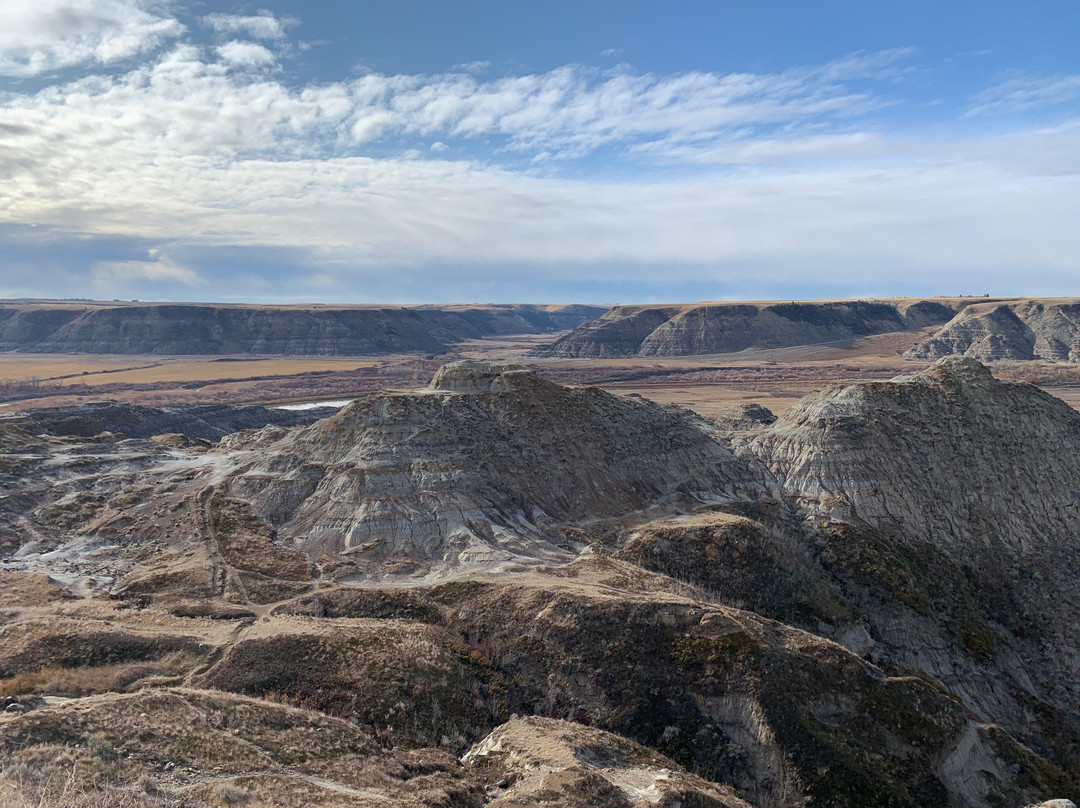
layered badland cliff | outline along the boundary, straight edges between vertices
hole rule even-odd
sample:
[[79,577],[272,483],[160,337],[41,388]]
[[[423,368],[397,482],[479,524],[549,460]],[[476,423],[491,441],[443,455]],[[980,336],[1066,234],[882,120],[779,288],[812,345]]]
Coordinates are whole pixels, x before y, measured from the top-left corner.
[[[971,359],[949,358],[921,373],[888,381],[825,388],[774,421],[761,411],[712,422],[673,407],[550,383],[521,368],[464,363],[446,367],[427,390],[372,395],[309,427],[244,430],[207,447],[118,438],[46,436],[4,426],[0,539],[9,584],[0,595],[0,685],[28,710],[0,720],[0,758],[17,786],[65,748],[80,782],[217,806],[234,797],[255,805],[497,805],[1016,806],[1080,794],[1080,691],[1075,680],[1078,635],[1080,414],[1028,384],[998,382]],[[32,701],[66,687],[74,702]]]
[[962,354],[982,361],[1039,359],[1060,362],[1080,362],[1080,302],[1073,300],[1026,300],[1007,303],[983,303],[966,308],[928,339],[909,350],[906,355],[910,358],[934,360],[951,354]]
[[947,322],[963,301],[906,300],[902,301],[844,301],[813,303],[715,303],[672,306],[617,306],[598,319],[583,324],[550,345],[534,349],[533,356],[564,358],[612,358],[634,356],[672,356],[737,352],[750,348],[780,348],[848,339],[883,333],[918,329]]
[[23,304],[0,305],[0,350],[51,353],[150,354],[173,355],[203,354],[372,355],[398,352],[444,353],[449,345],[463,340],[503,334],[544,333],[570,329],[605,312],[598,306],[541,306],[533,305],[374,307],[295,307],[170,304],[86,304],[57,302],[45,305]]
[[1073,299],[1018,299],[986,301],[963,297],[959,299],[865,301],[754,304],[746,303],[710,303],[673,306],[621,306],[613,308],[597,320],[586,322],[551,344],[533,349],[532,356],[562,358],[611,358],[635,356],[671,356],[728,353],[751,349],[770,349],[849,340],[889,332],[917,332],[937,326],[904,354],[909,359],[934,360],[951,355],[965,355],[982,361],[1011,360],[1080,361],[1080,303]]

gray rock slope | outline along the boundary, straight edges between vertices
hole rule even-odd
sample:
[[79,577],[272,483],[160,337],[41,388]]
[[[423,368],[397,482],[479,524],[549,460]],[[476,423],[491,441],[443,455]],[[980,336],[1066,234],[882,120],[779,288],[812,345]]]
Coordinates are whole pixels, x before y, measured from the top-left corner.
[[758,522],[745,533],[763,565],[778,562],[814,609],[804,616],[818,629],[883,664],[922,670],[943,683],[977,714],[1003,725],[1040,750],[1080,767],[1080,686],[1075,675],[1080,634],[1080,413],[1029,384],[998,382],[976,361],[952,356],[921,373],[888,381],[829,387],[803,400],[771,425],[734,435],[732,446],[739,457],[757,459],[772,473],[790,509],[788,521],[760,510],[749,512]]
[[[880,726],[900,727],[910,751],[867,740],[866,746],[909,761],[872,769],[875,777],[944,784],[949,796],[926,797],[923,804],[977,805],[1018,786],[1033,766],[1070,790],[1080,775],[1080,587],[1080,414],[1028,384],[997,382],[977,361],[953,356],[919,373],[888,381],[826,387],[776,419],[754,409],[715,423],[673,407],[550,383],[516,367],[460,363],[444,367],[427,390],[374,394],[313,425],[288,432],[272,428],[225,437],[216,449],[187,452],[142,441],[95,442],[35,438],[14,428],[7,430],[0,502],[0,546],[17,548],[19,564],[72,564],[106,577],[112,552],[132,565],[168,560],[158,579],[198,560],[218,582],[221,565],[260,560],[260,575],[334,554],[351,575],[383,572],[402,560],[435,577],[471,569],[488,572],[523,559],[567,562],[591,540],[598,557],[606,545],[621,558],[697,585],[696,598],[748,609],[839,642],[806,647],[809,663],[827,652],[837,665],[790,668],[781,653],[757,668],[755,647],[689,637],[661,654],[650,644],[667,623],[650,605],[627,646],[625,613],[613,610],[591,636],[582,631],[623,584],[604,584],[601,596],[552,618],[552,581],[545,579],[513,610],[497,597],[469,638],[495,637],[501,658],[581,660],[534,671],[535,688],[557,682],[569,716],[584,703],[595,716],[625,697],[656,719],[648,732],[672,742],[671,752],[718,749],[716,740],[696,734],[701,715],[738,741],[733,757],[758,746],[769,754],[745,771],[767,771],[773,754],[799,756],[801,773],[839,771],[834,728],[864,726],[867,712],[829,686],[836,671],[859,669],[876,682],[887,674],[904,697],[865,696]],[[457,580],[445,585],[455,613],[477,620],[476,589]],[[800,686],[808,712],[796,715],[776,701],[766,723],[756,720],[764,701]],[[700,670],[700,687],[665,702],[689,669]],[[553,567],[573,588],[578,567]],[[926,715],[952,715],[945,735]],[[1006,742],[1005,730],[1045,760]],[[765,794],[767,774],[746,774]],[[567,650],[552,656],[555,629]],[[538,646],[533,626],[543,626],[547,644]],[[609,683],[601,694],[592,689],[599,676]],[[651,508],[667,518],[648,523]],[[262,603],[285,597],[274,589]]]
[[526,544],[553,538],[558,525],[601,517],[615,517],[663,502],[732,498],[751,473],[718,442],[711,424],[678,407],[664,407],[640,398],[619,398],[595,388],[569,388],[542,380],[534,372],[463,362],[444,367],[423,393],[386,393],[359,400],[336,414],[259,451],[259,460],[228,482],[228,494],[250,500],[254,511],[310,552],[349,551],[379,560],[402,555],[425,560],[465,561],[508,557]]
[[260,429],[268,425],[287,427],[309,424],[333,413],[337,409],[320,407],[301,410],[288,410],[255,406],[202,405],[156,408],[115,401],[107,401],[64,407],[35,410],[3,419],[2,423],[20,428],[34,434],[64,435],[90,437],[109,432],[131,438],[148,438],[165,433],[180,433],[188,438],[215,441],[228,434],[247,429]]
[[126,354],[201,355],[228,354],[365,355],[399,352],[444,353],[449,345],[467,339],[510,333],[543,333],[569,329],[600,315],[606,309],[595,306],[546,306],[526,305],[419,307],[272,307],[175,304],[101,305],[57,303],[52,305],[12,304],[0,307],[0,351],[113,353]]
[[844,301],[840,302],[751,304],[715,303],[672,306],[622,306],[613,308],[597,320],[585,323],[552,344],[533,349],[532,356],[564,358],[609,358],[635,356],[671,356],[734,352],[752,348],[777,348],[847,339],[875,334],[916,329],[945,322],[954,315],[957,301],[906,300],[902,301]]
[[978,304],[966,308],[928,339],[910,349],[904,356],[914,359],[933,360],[953,354],[962,354],[982,361],[1039,359],[1051,361],[1080,362],[1080,303],[1074,300],[1026,300],[1017,302]]

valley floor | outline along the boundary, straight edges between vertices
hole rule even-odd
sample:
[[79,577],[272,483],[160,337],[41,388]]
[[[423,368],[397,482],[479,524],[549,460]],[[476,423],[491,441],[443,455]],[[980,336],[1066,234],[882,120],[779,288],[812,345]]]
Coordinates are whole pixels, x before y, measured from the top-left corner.
[[[0,353],[0,412],[73,405],[107,398],[151,406],[216,403],[274,405],[347,399],[387,388],[412,389],[425,386],[440,365],[457,358],[519,362],[560,383],[595,385],[619,394],[637,394],[661,403],[675,403],[712,418],[735,404],[757,403],[780,415],[799,399],[827,384],[887,378],[924,369],[930,363],[903,359],[902,353],[934,330],[924,329],[819,345],[675,358],[568,360],[524,359],[526,352],[559,336],[527,334],[462,342],[449,355],[426,359],[411,355],[359,357],[142,356]],[[1080,410],[1080,365],[1030,361],[991,363],[991,370],[1001,379],[1030,381]]]

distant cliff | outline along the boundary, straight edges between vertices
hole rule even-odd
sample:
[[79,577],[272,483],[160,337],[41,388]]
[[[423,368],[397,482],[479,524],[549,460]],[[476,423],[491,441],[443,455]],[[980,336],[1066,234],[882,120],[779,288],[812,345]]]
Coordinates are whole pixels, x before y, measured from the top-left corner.
[[149,304],[13,303],[0,306],[0,350],[45,353],[156,354],[169,355],[204,354],[367,355],[401,352],[444,353],[451,344],[467,339],[515,333],[545,333],[570,329],[605,312],[604,307],[571,305],[561,306],[520,305],[381,307],[278,307],[183,304]]
[[962,354],[982,361],[1039,359],[1049,361],[1080,362],[1080,302],[1073,299],[1059,300],[1031,299],[1018,301],[982,303],[965,308],[929,339],[915,346],[905,354],[906,358],[932,360],[954,354]]
[[634,356],[671,356],[735,352],[751,348],[779,348],[861,337],[881,333],[918,329],[947,322],[965,302],[954,300],[891,300],[790,303],[711,303],[665,306],[621,306],[613,308],[597,320],[584,323],[553,344],[533,349],[532,356],[567,358],[610,358]]

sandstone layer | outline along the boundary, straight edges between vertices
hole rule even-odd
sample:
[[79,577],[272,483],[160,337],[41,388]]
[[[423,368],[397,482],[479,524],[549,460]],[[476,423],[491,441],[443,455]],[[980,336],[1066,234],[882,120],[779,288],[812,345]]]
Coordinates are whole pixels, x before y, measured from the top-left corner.
[[215,441],[226,435],[245,429],[260,428],[270,425],[286,427],[309,424],[336,411],[337,407],[315,407],[304,409],[282,409],[257,406],[201,405],[165,409],[143,406],[117,401],[106,401],[59,408],[44,408],[5,418],[1,423],[18,427],[31,433],[91,437],[107,432],[131,438],[147,438],[168,433],[178,433],[190,440],[204,440]]

